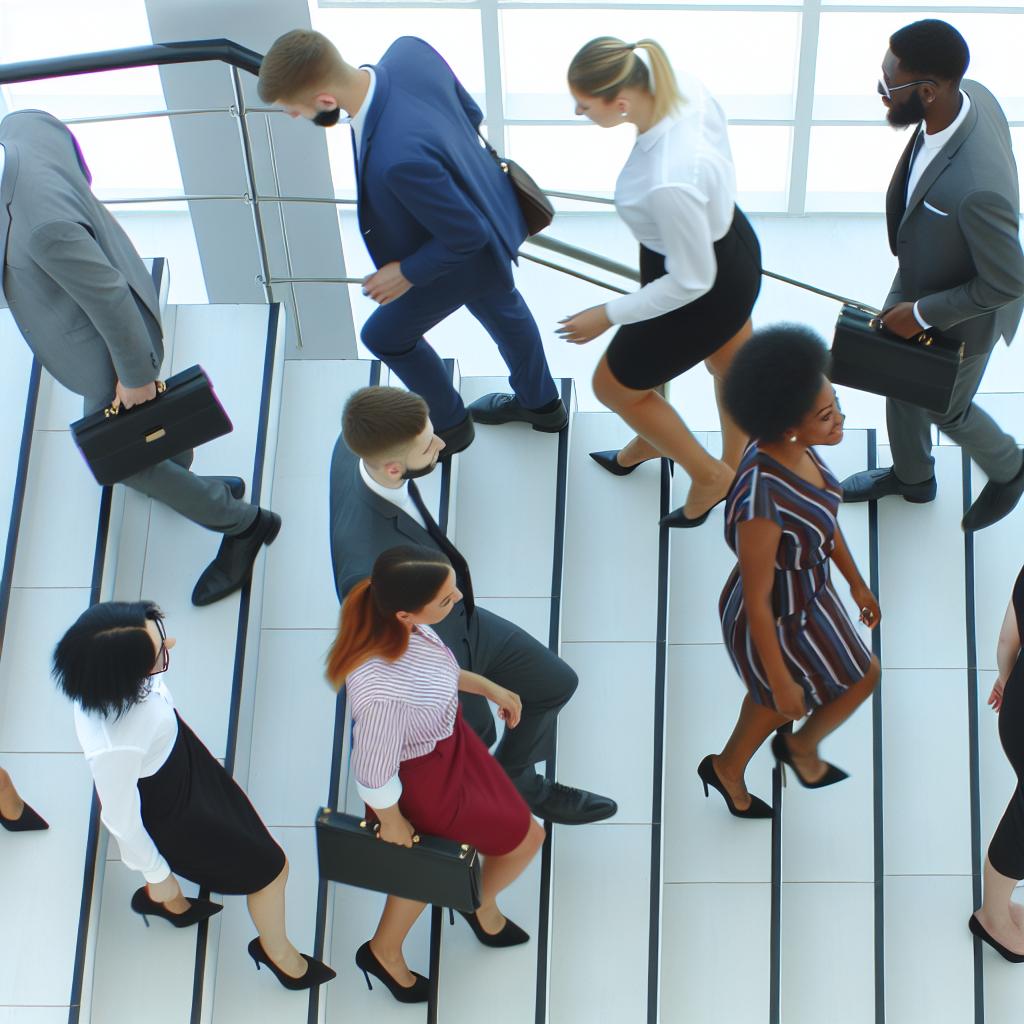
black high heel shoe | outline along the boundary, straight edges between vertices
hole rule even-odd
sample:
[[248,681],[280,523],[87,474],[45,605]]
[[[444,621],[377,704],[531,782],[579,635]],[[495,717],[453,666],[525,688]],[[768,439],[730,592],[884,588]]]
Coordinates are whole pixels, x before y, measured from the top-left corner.
[[726,500],[727,495],[720,499],[703,514],[694,518],[686,517],[683,506],[667,514],[659,520],[659,525],[671,528],[694,528],[703,524],[708,518],[712,510]]
[[731,814],[740,818],[763,819],[769,819],[773,817],[773,808],[757,796],[750,794],[751,804],[744,811],[737,808],[731,797],[722,784],[714,768],[711,755],[707,755],[700,763],[697,769],[697,773],[703,784],[706,798],[709,798],[709,787],[714,788],[721,793]]
[[630,466],[623,466],[618,462],[617,456],[622,449],[590,452],[589,455],[599,465],[606,470],[616,476],[625,476],[630,474],[643,463],[637,463]]
[[149,896],[145,886],[135,891],[131,899],[131,909],[142,916],[145,924],[149,927],[148,916],[158,917],[168,921],[177,928],[182,928],[197,924],[212,917],[223,909],[223,905],[200,899],[190,899],[191,907],[186,911],[179,914],[171,912],[162,904],[153,900]]
[[461,915],[466,919],[478,940],[486,946],[494,948],[502,948],[527,943],[531,937],[525,931],[509,919],[506,918],[506,923],[500,932],[493,934],[486,932],[482,927],[475,913],[471,914],[460,911]]
[[801,785],[807,788],[813,789],[824,788],[849,778],[848,773],[832,764],[826,762],[826,771],[820,780],[812,782],[805,779],[795,765],[784,736],[778,733],[772,738],[771,747],[773,754],[778,762],[791,768]]
[[371,974],[379,981],[383,981],[386,989],[401,1003],[425,1003],[430,996],[430,982],[421,974],[411,971],[412,975],[416,980],[408,987],[401,985],[388,973],[388,969],[374,956],[369,942],[364,942],[356,951],[356,966],[361,970],[366,981],[366,987],[372,992],[374,987],[369,983]]
[[1024,963],[1024,955],[1015,953],[1005,947],[992,936],[987,931],[978,921],[976,916],[972,913],[968,923],[970,931],[979,939],[989,945],[1006,960],[1012,963]]
[[7,819],[0,813],[0,823],[8,832],[21,832],[47,830],[50,826],[37,812],[24,802],[22,814],[16,819]]
[[307,970],[301,977],[295,978],[284,973],[267,955],[257,936],[248,945],[248,951],[258,971],[264,963],[271,971],[284,988],[295,991],[312,989],[331,980],[336,976],[336,972],[325,964],[305,954],[301,954],[307,965]]

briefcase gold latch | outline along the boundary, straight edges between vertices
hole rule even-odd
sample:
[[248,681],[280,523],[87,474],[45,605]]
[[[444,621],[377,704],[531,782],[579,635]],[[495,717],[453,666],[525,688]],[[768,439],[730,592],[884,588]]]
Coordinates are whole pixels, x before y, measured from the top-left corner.
[[[109,407],[104,408],[104,417],[108,418],[119,414],[121,404],[120,399],[116,397]],[[166,390],[166,382],[159,380],[155,382],[157,395],[164,393]]]
[[166,436],[166,430],[162,427],[144,436],[146,443],[151,443],[160,439]]

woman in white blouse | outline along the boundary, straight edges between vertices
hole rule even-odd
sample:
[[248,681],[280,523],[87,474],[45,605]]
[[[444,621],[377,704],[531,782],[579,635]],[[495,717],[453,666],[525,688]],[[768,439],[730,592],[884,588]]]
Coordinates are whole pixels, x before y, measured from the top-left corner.
[[175,711],[171,695],[158,676],[167,670],[175,639],[166,635],[161,611],[152,602],[101,602],[88,608],[62,637],[53,654],[53,671],[59,687],[73,702],[76,732],[94,779],[103,823],[118,842],[124,866],[141,872],[146,884],[134,893],[130,906],[141,915],[162,917],[178,928],[197,923],[222,910],[221,905],[183,896],[175,873],[213,892],[247,895],[249,912],[259,934],[248,946],[257,967],[265,963],[286,989],[309,989],[335,977],[331,968],[297,951],[288,938],[285,925],[286,858],[241,789]]
[[[461,715],[459,691],[479,694],[494,702],[508,729],[518,725],[522,708],[518,695],[475,673],[460,669],[454,655],[430,626],[442,621],[462,598],[450,561],[435,549],[403,545],[381,552],[369,578],[356,585],[345,598],[336,639],[329,656],[327,675],[336,689],[346,684],[353,723],[352,770],[369,815],[379,822],[381,840],[411,847],[415,831],[468,843],[484,855],[480,906],[475,914],[463,914],[480,943],[494,948],[526,943],[530,936],[501,913],[495,897],[525,869],[544,841],[545,834],[505,772]],[[428,979],[409,970],[402,951],[404,940],[426,904],[389,894],[376,934],[355,953],[368,985],[370,973],[380,979],[399,1002],[423,1002],[429,997]]]
[[[747,440],[721,404],[721,385],[733,357],[752,332],[750,315],[761,286],[760,244],[744,214],[735,206],[735,176],[722,109],[698,80],[684,76],[681,88],[661,46],[648,38],[632,44],[604,36],[587,43],[572,60],[567,77],[578,111],[603,128],[629,123],[637,128],[636,143],[616,183],[615,207],[640,244],[640,290],[562,320],[561,337],[576,344],[588,343],[614,325],[619,328],[594,373],[594,394],[638,433],[622,450],[591,453],[593,458],[612,474],[625,475],[642,462],[658,456],[670,457],[687,471],[692,483],[684,506],[664,518],[665,526],[697,527],[727,494]],[[657,389],[703,360],[714,379],[723,436],[723,459],[714,458],[703,448]]]

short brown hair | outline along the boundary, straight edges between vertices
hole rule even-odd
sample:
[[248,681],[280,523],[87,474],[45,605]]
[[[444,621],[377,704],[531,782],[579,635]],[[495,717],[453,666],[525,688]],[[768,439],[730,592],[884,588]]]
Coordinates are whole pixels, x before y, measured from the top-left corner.
[[295,99],[321,85],[344,64],[340,53],[326,36],[313,30],[297,29],[284,34],[275,41],[261,63],[258,81],[258,96],[266,103]]
[[430,412],[425,401],[417,394],[392,387],[368,386],[354,392],[345,405],[342,416],[342,431],[345,442],[349,449],[365,461],[376,461],[395,453],[412,442],[425,429]]

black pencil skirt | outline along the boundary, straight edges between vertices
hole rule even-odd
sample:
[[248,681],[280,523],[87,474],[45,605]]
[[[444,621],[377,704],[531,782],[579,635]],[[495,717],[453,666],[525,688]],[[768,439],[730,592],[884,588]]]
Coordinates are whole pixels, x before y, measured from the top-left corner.
[[281,874],[286,857],[252,806],[245,793],[179,716],[177,739],[169,757],[154,775],[138,780],[143,825],[174,873],[219,894],[249,894],[261,890]]
[[[620,327],[607,349],[606,358],[611,373],[620,384],[631,389],[648,390],[674,379],[715,352],[739,332],[750,316],[761,286],[761,255],[758,239],[745,215],[737,206],[729,232],[714,244],[717,267],[716,278],[711,290],[693,301],[661,316]],[[640,271],[642,286],[666,274],[664,256],[640,246]]]

